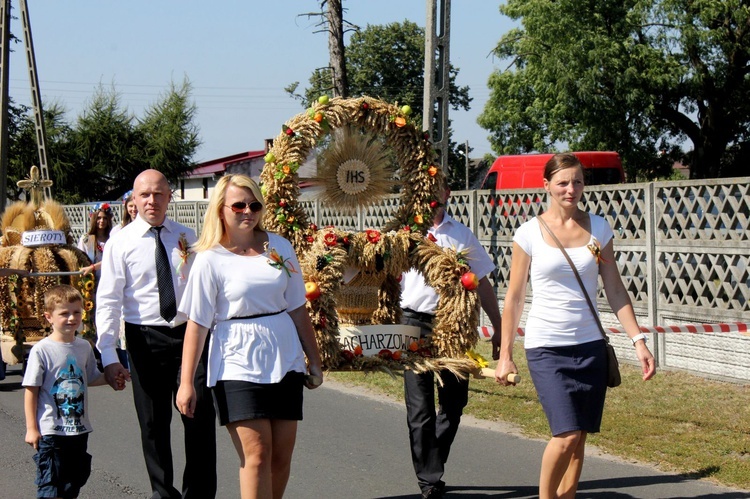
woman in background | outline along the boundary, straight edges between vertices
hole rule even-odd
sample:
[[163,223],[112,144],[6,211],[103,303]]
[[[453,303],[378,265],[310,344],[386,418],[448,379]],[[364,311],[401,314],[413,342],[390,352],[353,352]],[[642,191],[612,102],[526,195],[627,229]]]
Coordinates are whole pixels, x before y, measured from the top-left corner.
[[88,266],[81,268],[84,274],[94,273],[98,281],[102,257],[105,245],[109,239],[112,228],[113,212],[108,202],[100,205],[96,205],[89,215],[90,219],[90,225],[88,233],[82,236],[78,243],[78,248],[86,254],[92,263]]
[[121,229],[126,226],[136,218],[138,212],[134,201],[132,197],[132,190],[126,193],[123,197],[123,204],[125,209],[122,218],[121,223],[115,226],[110,233],[110,237],[112,236]]

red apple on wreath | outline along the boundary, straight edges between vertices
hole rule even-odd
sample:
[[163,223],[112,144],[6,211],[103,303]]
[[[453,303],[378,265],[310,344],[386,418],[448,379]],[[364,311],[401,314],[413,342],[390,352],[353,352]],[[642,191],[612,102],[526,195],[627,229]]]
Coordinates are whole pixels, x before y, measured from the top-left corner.
[[305,288],[306,292],[305,296],[308,301],[313,301],[320,297],[321,293],[318,283],[311,281],[305,282]]
[[466,289],[471,291],[477,289],[478,285],[479,285],[479,281],[476,275],[472,272],[465,272],[461,277],[461,283],[464,287]]

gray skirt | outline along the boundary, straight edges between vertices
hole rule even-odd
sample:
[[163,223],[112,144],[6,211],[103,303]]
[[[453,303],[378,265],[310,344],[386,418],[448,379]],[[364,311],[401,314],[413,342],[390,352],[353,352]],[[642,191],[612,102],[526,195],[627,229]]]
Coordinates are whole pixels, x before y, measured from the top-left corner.
[[558,347],[542,347],[526,349],[526,354],[529,371],[540,401],[546,415],[553,436],[572,431],[599,432],[601,423],[606,393],[607,360],[604,339],[578,345]]

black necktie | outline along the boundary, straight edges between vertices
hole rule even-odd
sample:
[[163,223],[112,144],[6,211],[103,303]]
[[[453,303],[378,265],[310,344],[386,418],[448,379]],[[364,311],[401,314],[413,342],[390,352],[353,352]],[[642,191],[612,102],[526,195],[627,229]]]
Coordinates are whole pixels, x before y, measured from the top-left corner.
[[157,284],[159,293],[160,309],[160,314],[167,322],[171,322],[177,313],[176,306],[176,300],[172,276],[172,271],[166,249],[161,240],[160,235],[163,225],[156,227],[151,227],[150,230],[155,236],[155,259],[157,275]]

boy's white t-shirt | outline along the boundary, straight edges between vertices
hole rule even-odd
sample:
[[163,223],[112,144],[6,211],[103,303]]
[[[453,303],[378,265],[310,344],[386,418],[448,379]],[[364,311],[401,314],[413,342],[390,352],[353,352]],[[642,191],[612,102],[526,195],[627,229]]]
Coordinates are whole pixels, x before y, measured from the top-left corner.
[[[559,248],[555,245],[549,245],[542,237],[542,229],[536,217],[518,227],[513,239],[525,253],[531,257],[530,273],[529,277],[533,293],[532,303],[525,326],[525,348],[568,346],[600,340],[602,336],[572,269]],[[585,246],[565,249],[575,265],[590,297],[596,308],[599,268],[595,257],[589,247]],[[589,213],[591,224],[591,235],[590,244],[598,242],[601,248],[605,247],[614,236],[611,228],[604,218]]]
[[37,407],[37,419],[41,435],[62,435],[69,436],[87,433],[93,431],[88,416],[87,389],[90,383],[97,380],[103,375],[98,369],[92,346],[87,340],[77,337],[70,343],[54,341],[48,337],[43,339],[33,346],[30,352],[22,384],[22,386],[40,386]]

